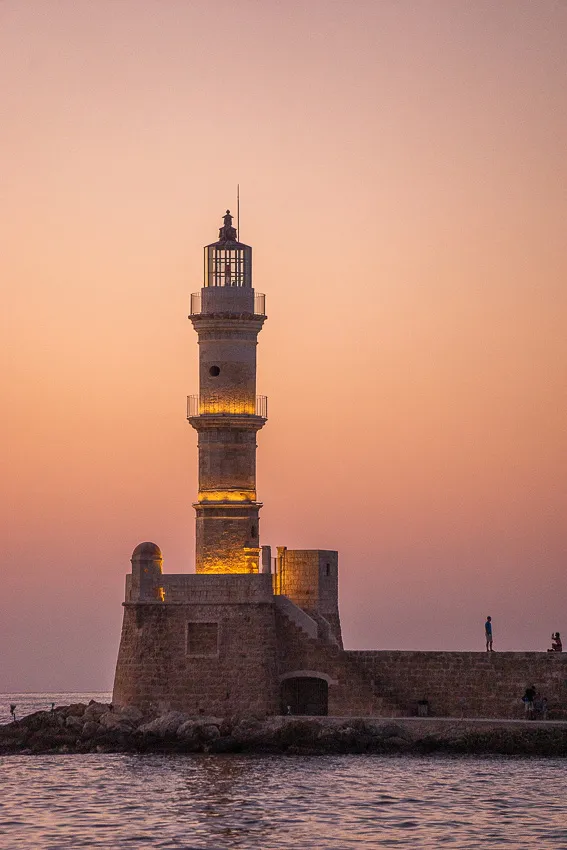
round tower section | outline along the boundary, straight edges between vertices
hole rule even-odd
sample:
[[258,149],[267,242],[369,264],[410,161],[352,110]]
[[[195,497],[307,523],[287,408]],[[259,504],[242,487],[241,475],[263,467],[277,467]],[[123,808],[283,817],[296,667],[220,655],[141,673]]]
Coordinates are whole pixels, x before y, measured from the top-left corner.
[[267,416],[266,398],[256,396],[256,354],[257,338],[265,320],[264,296],[255,293],[252,287],[252,248],[238,241],[228,209],[217,242],[205,247],[205,279],[201,292],[192,296],[190,318],[198,335],[199,351],[199,394],[188,398],[188,420],[198,433],[199,469],[199,492],[196,504],[196,568],[199,573],[246,573],[259,571],[260,552],[259,535],[259,508],[256,491],[256,434],[265,423]]

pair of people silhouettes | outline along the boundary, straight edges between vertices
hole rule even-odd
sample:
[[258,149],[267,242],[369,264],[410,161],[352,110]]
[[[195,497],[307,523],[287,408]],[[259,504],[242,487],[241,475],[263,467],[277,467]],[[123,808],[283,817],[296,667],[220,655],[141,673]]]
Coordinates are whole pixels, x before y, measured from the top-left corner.
[[[486,652],[493,651],[493,637],[491,616],[487,616],[485,624]],[[546,650],[549,652],[562,652],[562,644],[560,634],[559,632],[554,632],[551,637],[552,644],[551,649]]]

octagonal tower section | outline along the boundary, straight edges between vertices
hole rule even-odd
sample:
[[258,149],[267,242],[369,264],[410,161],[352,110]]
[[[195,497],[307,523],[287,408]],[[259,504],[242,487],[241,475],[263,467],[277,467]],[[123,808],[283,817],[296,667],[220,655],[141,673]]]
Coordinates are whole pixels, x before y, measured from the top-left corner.
[[190,319],[198,335],[199,353],[199,394],[188,398],[188,420],[198,434],[199,470],[199,489],[196,510],[196,573],[258,573],[260,560],[259,511],[262,505],[256,499],[256,436],[267,420],[267,399],[256,395],[256,354],[257,338],[265,320],[265,297],[252,289],[252,248],[238,241],[231,214],[227,209],[217,242],[204,247],[204,284],[200,293],[192,294]]

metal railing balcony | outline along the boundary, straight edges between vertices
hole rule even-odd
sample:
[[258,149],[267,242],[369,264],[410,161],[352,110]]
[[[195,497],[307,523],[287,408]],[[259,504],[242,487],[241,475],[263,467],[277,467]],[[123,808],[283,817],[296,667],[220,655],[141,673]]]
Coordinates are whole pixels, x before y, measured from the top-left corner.
[[[202,314],[202,297],[201,292],[191,293],[190,316]],[[262,293],[254,293],[254,315],[264,316],[266,315],[265,308],[265,302],[266,296]]]
[[187,419],[204,415],[229,415],[256,416],[264,419],[268,419],[268,413],[267,396],[256,396],[254,404],[241,401],[234,401],[211,397],[205,398],[198,395],[191,395],[187,397]]

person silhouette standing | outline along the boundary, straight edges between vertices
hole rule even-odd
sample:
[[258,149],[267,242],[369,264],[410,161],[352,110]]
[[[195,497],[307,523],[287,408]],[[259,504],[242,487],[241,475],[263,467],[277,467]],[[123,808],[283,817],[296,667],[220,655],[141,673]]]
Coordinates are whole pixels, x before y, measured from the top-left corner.
[[492,625],[491,616],[487,616],[485,626],[486,652],[493,651],[493,642]]

